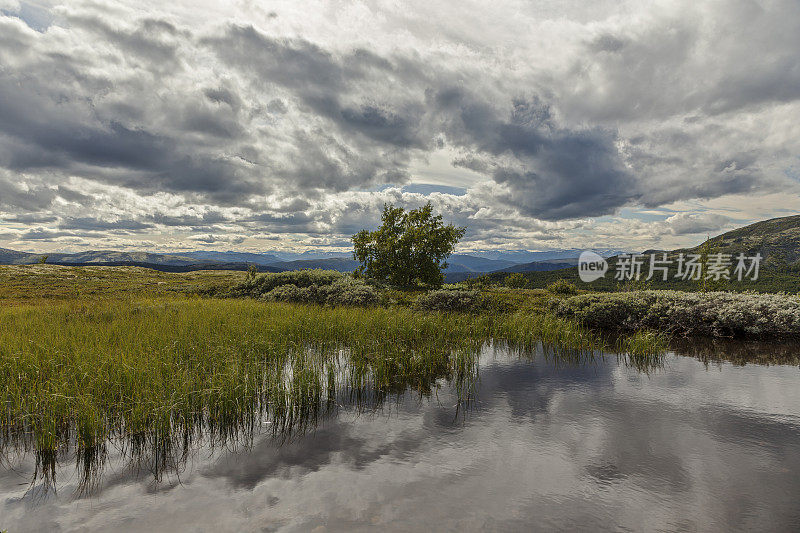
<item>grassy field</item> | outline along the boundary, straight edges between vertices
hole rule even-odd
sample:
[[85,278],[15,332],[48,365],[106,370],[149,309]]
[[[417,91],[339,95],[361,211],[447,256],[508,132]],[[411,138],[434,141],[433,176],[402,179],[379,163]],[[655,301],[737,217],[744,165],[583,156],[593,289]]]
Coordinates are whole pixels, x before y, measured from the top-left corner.
[[67,300],[90,300],[112,298],[137,298],[181,295],[216,285],[229,285],[243,280],[246,273],[233,271],[198,271],[186,273],[167,273],[139,267],[113,267],[97,266],[71,267],[46,265],[6,266],[0,265],[0,306],[42,303]]

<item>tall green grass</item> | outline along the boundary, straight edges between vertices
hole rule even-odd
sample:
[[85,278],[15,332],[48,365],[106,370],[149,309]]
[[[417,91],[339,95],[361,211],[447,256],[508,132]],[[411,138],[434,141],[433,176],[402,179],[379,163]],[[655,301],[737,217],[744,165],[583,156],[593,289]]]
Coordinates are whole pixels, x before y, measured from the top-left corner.
[[551,315],[427,313],[404,308],[335,308],[254,301],[189,298],[162,300],[70,302],[48,306],[22,306],[0,310],[0,446],[33,450],[44,476],[53,475],[58,455],[74,449],[88,472],[104,460],[106,443],[119,438],[156,474],[188,449],[190,442],[200,436],[222,444],[240,438],[266,423],[279,435],[300,431],[328,413],[346,396],[347,401],[374,407],[390,394],[411,390],[428,395],[445,379],[467,394],[476,375],[476,361],[482,347],[491,339],[522,351],[541,343],[553,350],[599,350],[603,342],[574,323]]
[[619,357],[624,357],[627,364],[636,368],[641,371],[648,372],[652,369],[662,366],[663,358],[669,347],[669,337],[662,333],[644,330],[640,330],[630,335],[624,335],[617,338],[615,349]]

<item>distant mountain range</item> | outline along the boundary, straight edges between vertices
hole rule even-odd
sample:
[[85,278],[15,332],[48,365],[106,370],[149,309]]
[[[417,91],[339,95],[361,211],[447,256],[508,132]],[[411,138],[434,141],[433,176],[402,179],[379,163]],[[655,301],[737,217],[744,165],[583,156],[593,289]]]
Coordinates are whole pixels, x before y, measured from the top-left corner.
[[[279,271],[320,268],[348,272],[355,270],[359,266],[351,254],[338,252],[309,252],[299,253],[281,252],[259,253],[228,251],[195,251],[176,254],[164,254],[143,252],[91,251],[70,254],[64,253],[38,254],[0,248],[0,264],[36,264],[45,256],[48,264],[89,265],[132,265],[150,267],[162,270],[181,271],[207,269],[245,269],[254,264],[262,271]],[[449,281],[455,281],[491,272],[524,272],[556,269],[575,264],[581,250],[558,250],[546,252],[533,252],[521,250],[507,251],[480,251],[467,254],[453,254],[448,259],[445,272]],[[619,253],[611,250],[597,250],[604,256]]]
[[185,255],[179,255],[142,252],[89,251],[70,254],[62,253],[55,253],[41,254],[22,252],[0,248],[0,264],[34,264],[39,262],[42,257],[46,257],[48,263],[98,264],[109,263],[141,263],[157,265],[183,266],[195,264],[212,263],[217,262],[195,258]]
[[547,271],[573,267],[577,266],[578,262],[578,257],[572,258],[557,259],[545,261],[538,261],[514,265],[510,267],[501,270],[498,272],[517,273]]
[[[480,250],[468,252],[470,256],[482,257],[488,259],[508,261],[515,264],[536,263],[545,261],[564,260],[569,260],[574,259],[576,263],[579,256],[585,249],[560,249],[562,250],[542,251],[512,250]],[[615,249],[594,249],[593,251],[604,257],[609,257],[625,253],[630,253],[630,251],[619,250]]]
[[258,265],[271,265],[282,261],[283,260],[275,255],[254,253],[238,252],[200,251],[195,251],[182,254],[182,256],[192,258],[196,261],[206,261],[226,263],[250,263]]

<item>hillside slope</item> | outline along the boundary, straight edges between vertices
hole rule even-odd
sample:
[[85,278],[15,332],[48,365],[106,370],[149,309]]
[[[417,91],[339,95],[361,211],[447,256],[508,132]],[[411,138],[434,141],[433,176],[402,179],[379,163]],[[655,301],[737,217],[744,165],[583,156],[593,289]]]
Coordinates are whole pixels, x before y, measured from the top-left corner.
[[0,264],[10,265],[17,264],[30,264],[38,262],[39,255],[26,252],[17,251],[0,247]]
[[[791,270],[800,269],[800,215],[794,215],[759,222],[730,231],[709,240],[709,244],[715,252],[726,253],[736,255],[740,253],[750,256],[760,253],[763,258],[762,265],[766,269]],[[675,251],[679,252],[698,253],[703,243],[693,248]]]

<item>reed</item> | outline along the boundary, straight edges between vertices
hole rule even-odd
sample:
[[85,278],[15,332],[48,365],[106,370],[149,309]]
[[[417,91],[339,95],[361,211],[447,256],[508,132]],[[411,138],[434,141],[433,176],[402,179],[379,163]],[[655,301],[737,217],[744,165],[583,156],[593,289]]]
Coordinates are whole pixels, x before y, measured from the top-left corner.
[[617,338],[615,350],[619,356],[624,357],[627,364],[643,371],[647,372],[654,368],[663,367],[663,359],[669,347],[669,337],[662,333],[646,330],[640,330],[630,335],[624,335]]
[[458,389],[469,390],[480,348],[490,339],[525,349],[541,341],[561,349],[591,349],[592,337],[573,323],[552,316],[424,313],[405,308],[327,307],[243,300],[183,298],[127,301],[73,301],[47,306],[19,306],[0,310],[0,446],[21,445],[36,452],[43,469],[51,468],[58,454],[72,448],[85,457],[94,456],[110,439],[123,437],[138,446],[179,448],[200,431],[220,441],[268,419],[277,432],[291,432],[323,416],[341,393],[379,403],[388,394],[410,390],[429,395],[442,379],[458,381]]
[[[330,307],[251,300],[184,297],[133,300],[70,300],[49,305],[19,305],[0,309],[0,455],[15,449],[35,452],[40,476],[53,478],[57,460],[72,451],[82,467],[87,484],[105,460],[107,443],[122,442],[129,456],[158,477],[163,470],[172,468],[200,437],[211,446],[245,441],[266,425],[282,439],[306,430],[344,404],[375,410],[388,397],[410,391],[423,397],[448,382],[466,402],[477,378],[477,359],[483,347],[492,342],[523,353],[542,348],[571,362],[609,347],[600,337],[571,320],[544,313],[459,313],[425,312],[405,307]],[[653,338],[638,337],[621,348],[642,351]]]

